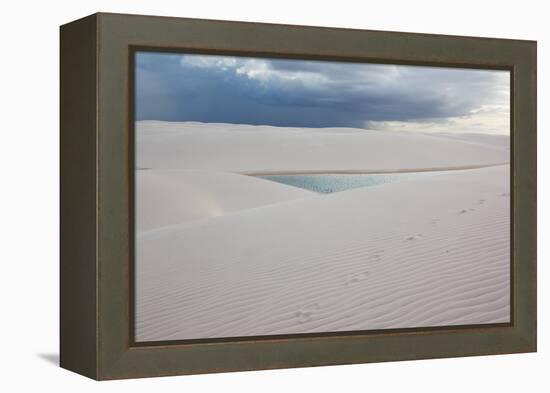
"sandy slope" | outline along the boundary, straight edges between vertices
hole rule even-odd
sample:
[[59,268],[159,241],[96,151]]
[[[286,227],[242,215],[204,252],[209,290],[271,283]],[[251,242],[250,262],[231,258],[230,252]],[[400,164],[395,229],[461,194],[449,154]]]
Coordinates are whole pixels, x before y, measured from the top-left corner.
[[441,169],[477,165],[500,164],[509,162],[508,137],[470,134],[464,135],[383,132],[349,128],[336,128],[316,129],[185,122],[140,121],[136,123],[137,141],[137,167],[161,169],[174,168],[248,173],[330,171],[393,171],[423,168],[434,168]]
[[[506,166],[462,171],[414,180],[289,201],[237,212],[200,221],[193,225],[178,225],[140,233],[137,239],[137,340],[160,340],[335,331],[503,322],[509,319],[509,194],[505,182],[510,168]],[[407,158],[421,160],[421,154],[412,154]]]
[[317,195],[309,191],[253,177],[236,174],[217,172],[174,170],[156,170],[137,170],[136,175],[136,228],[138,232],[175,224],[213,217],[243,209],[266,205],[283,201]]

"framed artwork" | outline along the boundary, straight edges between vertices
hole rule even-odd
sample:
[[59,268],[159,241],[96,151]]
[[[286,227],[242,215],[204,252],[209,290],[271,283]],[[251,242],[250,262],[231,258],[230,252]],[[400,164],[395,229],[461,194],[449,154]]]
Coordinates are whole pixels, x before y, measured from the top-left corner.
[[536,351],[536,42],[526,41],[111,14],[100,13],[61,27],[61,366],[96,379],[107,379]]

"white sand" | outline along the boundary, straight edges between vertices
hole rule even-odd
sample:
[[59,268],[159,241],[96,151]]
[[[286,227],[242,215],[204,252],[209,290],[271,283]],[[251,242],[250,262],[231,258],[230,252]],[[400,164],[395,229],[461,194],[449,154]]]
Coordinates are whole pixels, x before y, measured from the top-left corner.
[[143,168],[166,169],[203,170],[243,173],[365,171],[397,171],[423,169],[443,169],[469,166],[509,163],[508,137],[470,134],[462,135],[385,132],[346,128],[313,129],[309,128],[287,128],[210,123],[141,121],[136,123],[137,143],[137,166]]
[[[509,152],[508,136],[392,133],[344,128],[307,129],[217,124],[151,122],[137,122],[137,167],[150,169],[137,170],[136,337],[138,341],[203,338],[508,322],[509,318],[510,277],[508,164]],[[318,172],[381,172],[478,167],[489,167],[456,171],[401,182],[322,195],[237,173]]]
[[216,172],[176,170],[138,170],[136,174],[136,228],[138,232],[159,228],[165,226],[214,217],[238,210],[271,204],[284,201],[316,195],[316,193],[258,178],[236,174]]

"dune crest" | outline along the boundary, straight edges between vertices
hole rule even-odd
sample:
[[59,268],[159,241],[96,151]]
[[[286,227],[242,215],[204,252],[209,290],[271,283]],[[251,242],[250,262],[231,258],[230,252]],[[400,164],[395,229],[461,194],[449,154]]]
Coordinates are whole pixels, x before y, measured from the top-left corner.
[[509,163],[509,137],[470,134],[458,135],[403,132],[390,132],[345,128],[297,128],[210,123],[176,122],[156,122],[138,121],[136,125],[137,150],[136,154],[137,166],[143,168],[201,170],[244,173],[259,173],[305,171],[365,171],[376,172],[413,170],[419,168],[444,168],[480,166]]
[[136,229],[138,233],[176,224],[180,224],[192,221],[220,216],[232,212],[315,195],[315,193],[298,188],[292,187],[258,178],[236,174],[219,172],[175,170],[162,170],[148,169],[136,171]]

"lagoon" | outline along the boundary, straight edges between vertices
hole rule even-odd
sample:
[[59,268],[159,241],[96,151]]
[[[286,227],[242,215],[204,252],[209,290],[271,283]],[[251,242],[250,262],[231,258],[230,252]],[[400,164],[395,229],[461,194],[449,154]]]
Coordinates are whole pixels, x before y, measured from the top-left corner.
[[432,171],[428,172],[393,173],[387,174],[300,174],[278,175],[263,175],[258,177],[268,180],[325,194],[343,191],[350,189],[375,186],[379,185],[407,180],[423,176],[428,176],[441,173],[445,171]]

